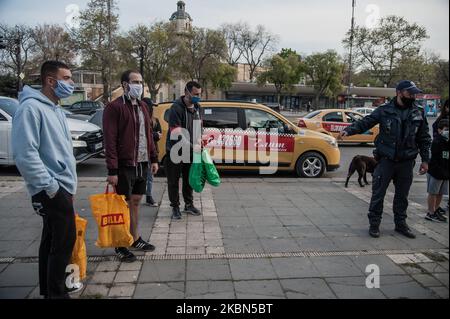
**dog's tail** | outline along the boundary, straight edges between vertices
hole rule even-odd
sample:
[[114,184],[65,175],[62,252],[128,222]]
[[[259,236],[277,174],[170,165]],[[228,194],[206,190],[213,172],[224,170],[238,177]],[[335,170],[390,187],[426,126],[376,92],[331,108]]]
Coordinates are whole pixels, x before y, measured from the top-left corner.
[[351,177],[355,172],[356,171],[355,162],[357,160],[361,157],[358,156],[355,156],[352,161],[349,167],[349,169],[345,185],[345,188],[348,188],[348,184]]

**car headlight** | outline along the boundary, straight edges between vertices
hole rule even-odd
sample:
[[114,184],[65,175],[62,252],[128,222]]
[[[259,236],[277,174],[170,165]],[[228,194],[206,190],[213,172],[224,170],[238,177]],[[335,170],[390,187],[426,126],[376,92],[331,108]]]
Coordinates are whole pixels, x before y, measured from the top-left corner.
[[336,139],[334,138],[327,138],[326,141],[332,146],[336,148],[338,148],[338,144]]
[[85,134],[87,132],[81,131],[72,131],[71,134],[72,139],[74,140],[78,140],[81,136]]
[[72,143],[74,148],[83,147],[87,147],[87,143],[85,141],[73,140],[72,139]]

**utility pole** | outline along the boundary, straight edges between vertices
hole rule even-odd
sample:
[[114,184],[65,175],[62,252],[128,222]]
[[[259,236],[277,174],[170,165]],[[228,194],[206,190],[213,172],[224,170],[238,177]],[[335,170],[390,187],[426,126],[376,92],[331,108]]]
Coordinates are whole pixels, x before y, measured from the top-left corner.
[[[143,84],[143,88],[145,88],[144,70],[144,49],[143,45],[140,45],[139,50],[140,67],[140,71],[141,75],[142,76],[144,80],[142,86]],[[142,95],[141,99],[144,95],[144,89]]]
[[19,34],[18,37],[18,38],[14,40],[16,45],[15,50],[17,65],[17,95],[22,89],[23,84],[22,81],[22,76],[23,78],[22,71],[21,51],[21,39]]
[[349,68],[348,74],[347,93],[347,98],[346,103],[348,109],[350,105],[350,92],[352,77],[352,66],[353,60],[352,62],[353,48],[354,35],[355,21],[355,14],[356,0],[352,0],[352,17],[351,21],[350,42],[350,49],[349,60],[349,64],[348,68]]
[[111,6],[111,1],[113,0],[109,0],[107,1],[108,21],[108,56],[109,54],[108,63],[108,101],[111,102],[112,98],[112,45],[111,47],[112,38],[111,31],[112,27]]

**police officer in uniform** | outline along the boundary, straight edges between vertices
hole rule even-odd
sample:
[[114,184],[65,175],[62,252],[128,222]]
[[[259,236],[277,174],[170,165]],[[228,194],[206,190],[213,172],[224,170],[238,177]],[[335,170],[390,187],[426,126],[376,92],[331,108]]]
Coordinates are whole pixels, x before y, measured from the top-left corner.
[[429,133],[429,127],[423,110],[415,103],[416,95],[423,92],[411,81],[400,81],[396,88],[397,96],[388,103],[377,108],[374,112],[363,119],[354,123],[341,132],[339,138],[366,132],[376,125],[380,125],[379,134],[375,142],[374,155],[378,162],[377,166],[373,175],[372,196],[368,215],[370,224],[369,235],[377,239],[380,235],[379,227],[381,222],[383,210],[383,204],[387,189],[392,179],[395,187],[395,195],[393,205],[395,224],[395,231],[409,238],[415,238],[415,234],[411,231],[406,222],[407,217],[408,197],[413,178],[413,170],[416,163],[415,161],[419,152],[422,160],[419,173],[423,175],[427,173],[432,139]]

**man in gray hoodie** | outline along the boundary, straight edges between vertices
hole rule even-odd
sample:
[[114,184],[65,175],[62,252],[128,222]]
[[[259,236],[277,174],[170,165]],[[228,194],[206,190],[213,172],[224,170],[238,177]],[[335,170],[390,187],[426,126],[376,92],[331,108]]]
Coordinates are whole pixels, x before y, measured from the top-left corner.
[[42,90],[38,91],[26,86],[19,96],[20,106],[13,118],[12,129],[12,146],[15,163],[24,179],[29,192],[32,197],[32,204],[35,212],[43,218],[43,229],[39,253],[39,272],[40,294],[46,298],[55,299],[69,299],[68,292],[81,287],[66,287],[66,268],[69,263],[76,238],[75,214],[73,204],[73,196],[76,192],[77,185],[76,162],[73,153],[72,141],[66,118],[62,110],[57,104],[60,99],[70,96],[74,89],[71,72],[68,66],[62,62],[48,61],[42,65],[41,72]]

